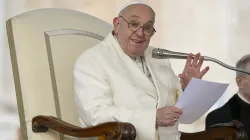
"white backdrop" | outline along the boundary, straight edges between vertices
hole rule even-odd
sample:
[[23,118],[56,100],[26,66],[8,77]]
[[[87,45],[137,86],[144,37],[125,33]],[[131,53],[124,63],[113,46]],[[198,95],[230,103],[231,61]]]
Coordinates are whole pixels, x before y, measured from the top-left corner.
[[[201,52],[204,55],[216,58],[226,63],[234,66],[237,60],[242,56],[250,52],[250,15],[250,1],[246,0],[162,0],[147,0],[156,11],[156,27],[157,33],[153,37],[151,43],[154,46],[176,51],[191,53]],[[85,12],[111,23],[119,8],[122,4],[129,0],[0,0],[0,85],[0,116],[11,116],[18,123],[18,119],[14,87],[7,42],[5,27],[5,21],[9,18],[21,13],[35,9],[52,7],[65,8]],[[216,82],[231,83],[228,89],[221,99],[215,105],[211,110],[220,106],[226,102],[233,94],[237,92],[237,88],[234,81],[235,72],[226,69],[214,63],[209,62],[205,62],[205,65],[210,65],[210,71],[203,79]],[[204,115],[200,120],[190,125],[181,125],[180,130],[188,132],[192,132],[204,130]],[[173,67],[177,75],[182,71],[185,60],[171,60]],[[0,122],[4,118],[0,118]]]

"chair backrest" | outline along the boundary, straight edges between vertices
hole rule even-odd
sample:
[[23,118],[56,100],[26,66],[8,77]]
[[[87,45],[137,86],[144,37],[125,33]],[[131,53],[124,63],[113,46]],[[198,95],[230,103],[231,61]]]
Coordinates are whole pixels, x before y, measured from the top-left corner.
[[31,121],[34,116],[41,115],[46,115],[53,116],[75,125],[79,126],[78,115],[75,104],[73,89],[73,72],[74,64],[77,58],[83,51],[100,42],[112,29],[111,25],[97,18],[87,14],[75,11],[63,9],[48,8],[50,9],[41,9],[29,12],[13,17],[7,21],[7,29],[15,84],[21,128],[22,132],[23,140],[29,139],[36,140],[56,140],[66,137],[62,135],[50,130],[49,133],[32,133]]

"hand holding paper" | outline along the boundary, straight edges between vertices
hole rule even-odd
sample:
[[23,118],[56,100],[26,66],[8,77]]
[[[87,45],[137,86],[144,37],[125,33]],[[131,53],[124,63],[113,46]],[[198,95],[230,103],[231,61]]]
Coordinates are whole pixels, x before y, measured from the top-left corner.
[[193,77],[185,90],[179,98],[175,106],[181,109],[183,112],[179,120],[180,123],[185,124],[190,124],[197,120],[203,115],[216,103],[226,90],[229,84],[225,84],[212,82],[202,80],[194,78]]

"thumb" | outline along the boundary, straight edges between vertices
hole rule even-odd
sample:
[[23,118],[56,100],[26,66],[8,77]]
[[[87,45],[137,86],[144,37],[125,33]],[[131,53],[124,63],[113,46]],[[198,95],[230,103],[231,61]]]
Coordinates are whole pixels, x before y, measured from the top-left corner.
[[182,73],[178,75],[180,79],[183,79],[184,78],[184,74]]

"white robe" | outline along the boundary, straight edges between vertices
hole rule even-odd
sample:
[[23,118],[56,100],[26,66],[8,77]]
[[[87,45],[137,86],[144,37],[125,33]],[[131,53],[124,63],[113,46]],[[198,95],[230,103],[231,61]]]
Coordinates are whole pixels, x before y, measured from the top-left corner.
[[180,134],[177,129],[177,124],[172,127],[160,127],[156,128],[156,110],[161,107],[168,106],[173,106],[178,98],[178,94],[182,92],[179,80],[172,70],[169,60],[165,59],[156,59],[152,58],[152,47],[149,46],[146,50],[144,56],[153,79],[154,85],[149,79],[140,69],[129,56],[124,53],[112,34],[111,32],[102,42],[82,53],[75,63],[74,75],[75,81],[75,98],[80,120],[83,127],[91,126],[106,122],[113,121],[128,122],[134,125],[137,133],[136,140],[153,140],[158,139],[158,134],[161,139],[175,140],[179,138]]

